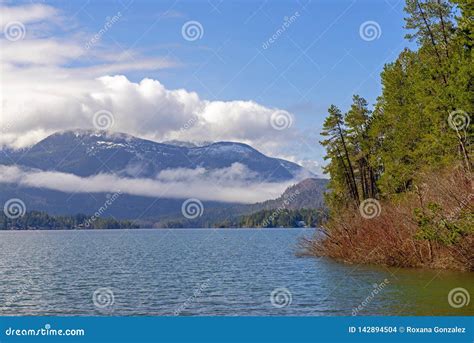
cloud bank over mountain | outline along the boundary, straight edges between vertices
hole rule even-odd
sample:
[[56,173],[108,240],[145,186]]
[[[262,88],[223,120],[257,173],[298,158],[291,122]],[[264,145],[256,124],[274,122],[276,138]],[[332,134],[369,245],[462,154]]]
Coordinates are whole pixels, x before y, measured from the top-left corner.
[[[285,110],[264,106],[252,100],[214,101],[202,99],[197,93],[183,89],[169,89],[158,80],[146,78],[136,82],[122,74],[135,70],[157,70],[181,67],[180,63],[168,57],[149,57],[131,49],[119,51],[104,45],[99,40],[94,47],[90,47],[90,34],[78,30],[76,23],[66,20],[61,12],[49,5],[37,4],[11,7],[1,6],[1,11],[6,14],[0,23],[3,30],[12,22],[18,21],[22,24],[19,28],[20,39],[10,37],[6,34],[1,38],[2,48],[1,60],[2,82],[2,115],[0,119],[0,146],[19,148],[29,146],[57,131],[76,128],[93,129],[104,124],[108,129],[127,133],[156,141],[176,140],[189,141],[235,141],[249,144],[269,155],[288,157],[288,147],[300,138],[294,126],[294,116]],[[120,19],[112,24],[120,26]]]
[[283,182],[257,182],[250,179],[252,173],[242,164],[236,163],[229,167],[210,171],[203,168],[190,169],[180,168],[166,170],[157,175],[156,179],[134,178],[126,178],[111,174],[100,174],[88,177],[82,177],[72,174],[53,171],[46,171],[22,168],[15,166],[0,166],[0,184],[13,184],[23,187],[40,188],[70,193],[109,193],[120,192],[126,194],[158,198],[197,198],[204,201],[215,201],[237,203],[253,203],[276,198],[289,186],[297,181],[291,180]]

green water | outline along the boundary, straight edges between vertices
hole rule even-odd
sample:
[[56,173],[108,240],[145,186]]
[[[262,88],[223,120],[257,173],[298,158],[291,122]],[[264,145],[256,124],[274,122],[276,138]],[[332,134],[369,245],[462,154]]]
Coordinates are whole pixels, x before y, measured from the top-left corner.
[[[0,232],[0,315],[152,315],[205,315],[304,316],[399,315],[474,315],[473,298],[457,309],[448,302],[448,292],[459,287],[465,289],[469,297],[474,296],[474,273],[466,273],[443,271],[394,269],[337,263],[329,259],[299,258],[295,254],[298,241],[301,237],[313,235],[313,230],[295,229],[264,229],[214,230],[180,229],[176,230],[117,230]],[[93,297],[96,292],[104,292],[100,300],[108,302],[104,308],[96,306]]]

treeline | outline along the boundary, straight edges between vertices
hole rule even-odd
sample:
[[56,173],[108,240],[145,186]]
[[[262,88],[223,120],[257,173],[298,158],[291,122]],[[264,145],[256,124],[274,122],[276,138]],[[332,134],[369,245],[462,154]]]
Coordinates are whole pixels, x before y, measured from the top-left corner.
[[[382,92],[372,108],[362,96],[354,95],[351,107],[344,114],[336,105],[331,105],[321,133],[324,139],[321,143],[326,149],[328,162],[325,172],[331,176],[326,200],[332,217],[326,224],[327,238],[322,246],[316,242],[313,251],[318,254],[335,255],[343,259],[359,261],[369,252],[342,254],[343,247],[352,251],[359,248],[353,239],[350,243],[352,247],[342,246],[343,237],[352,233],[365,242],[366,227],[377,223],[379,230],[410,230],[407,236],[416,240],[410,245],[417,257],[408,262],[399,257],[381,255],[376,262],[397,265],[413,265],[435,263],[436,253],[471,239],[473,232],[472,209],[472,144],[473,130],[470,122],[474,107],[473,30],[474,3],[470,0],[438,1],[407,0],[405,26],[408,31],[407,38],[417,42],[418,50],[404,49],[393,63],[386,64],[381,74]],[[369,225],[367,220],[358,221],[356,217],[367,203],[367,199],[381,201],[375,206],[380,206],[379,212],[400,217],[389,226],[390,218],[377,215]],[[439,189],[438,196],[428,197],[431,190],[442,185],[457,191],[457,197],[448,189]],[[462,263],[474,266],[472,247]],[[408,203],[411,207],[409,213],[402,208]],[[429,256],[425,258],[425,244]],[[415,208],[412,196],[417,199]],[[458,257],[448,256],[450,261]],[[403,244],[395,240],[392,244]],[[378,248],[375,241],[372,248]],[[428,183],[432,189],[426,190]]]
[[278,208],[276,209],[266,209],[255,212],[251,214],[244,215],[226,216],[226,220],[203,220],[199,221],[195,220],[170,220],[162,222],[156,227],[169,228],[273,228],[282,227],[286,228],[301,227],[318,227],[328,215],[324,209],[292,209]]
[[81,229],[126,229],[137,228],[139,226],[129,221],[121,221],[110,218],[105,218],[95,217],[91,221],[91,217],[83,214],[79,214],[72,216],[52,216],[44,212],[36,211],[29,211],[19,218],[13,219],[5,215],[4,212],[0,213],[0,230],[58,230]]
[[[284,227],[288,228],[295,227],[316,227],[320,225],[324,215],[323,211],[315,209],[301,209],[297,210],[283,209],[277,209],[275,210],[262,210],[252,214],[241,217],[237,223],[237,227],[258,228],[267,228]],[[226,223],[231,225],[231,223]]]
[[473,1],[456,0],[461,16],[455,17],[452,3],[448,1],[423,1],[407,0],[406,5],[406,28],[410,30],[407,38],[417,41],[420,46],[418,51],[404,50],[395,62],[385,65],[381,78],[383,92],[371,110],[366,100],[358,95],[353,96],[353,104],[345,114],[335,105],[331,106],[321,134],[327,138],[320,143],[328,149],[326,157],[330,161],[325,171],[331,175],[330,187],[333,191],[330,197],[333,204],[353,202],[357,205],[364,199],[411,190],[413,183],[421,171],[429,171],[462,163],[467,170],[471,170],[471,142],[473,131],[469,121],[474,108],[474,90],[472,57]]

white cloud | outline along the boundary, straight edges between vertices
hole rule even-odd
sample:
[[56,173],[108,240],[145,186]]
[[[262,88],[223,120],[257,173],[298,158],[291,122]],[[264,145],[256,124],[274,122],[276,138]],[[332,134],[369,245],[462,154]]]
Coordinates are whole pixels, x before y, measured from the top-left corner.
[[297,156],[291,155],[281,155],[283,156],[279,156],[284,159],[295,163],[301,166],[312,173],[321,177],[324,177],[324,174],[323,167],[318,161],[309,159],[301,158]]
[[29,4],[31,5],[19,6],[1,6],[0,9],[1,13],[0,20],[0,26],[3,28],[7,24],[13,21],[18,21],[26,24],[46,20],[53,21],[58,18],[58,14],[57,10],[53,7],[47,5],[41,4]]
[[[98,44],[90,49],[85,48],[84,32],[76,32],[60,39],[55,36],[37,38],[28,34],[25,39],[12,42],[2,39],[0,94],[2,107],[0,118],[0,146],[25,147],[59,130],[81,128],[94,129],[93,116],[97,111],[106,110],[114,114],[114,126],[110,129],[157,141],[173,140],[196,141],[236,141],[249,144],[269,155],[279,156],[297,139],[298,131],[293,127],[283,130],[275,130],[270,123],[274,112],[290,114],[279,109],[266,107],[251,100],[221,101],[209,101],[201,98],[197,93],[183,89],[167,89],[160,81],[146,78],[138,82],[133,82],[123,75],[113,75],[134,70],[154,70],[179,66],[178,62],[162,57],[145,57],[134,51],[118,52]],[[41,21],[50,22],[59,21],[60,14],[56,9],[44,5],[1,8],[7,15],[7,19],[24,21],[28,31],[28,23]]]
[[[252,101],[209,101],[201,99],[198,94],[183,89],[169,90],[157,80],[145,79],[138,83],[132,82],[124,76],[105,76],[94,79],[86,79],[72,71],[54,68],[33,68],[19,70],[6,67],[4,80],[8,86],[4,88],[3,116],[0,120],[0,127],[9,127],[0,139],[0,144],[18,147],[35,141],[24,136],[38,138],[38,132],[43,132],[45,136],[59,130],[78,128],[94,128],[93,117],[95,112],[102,110],[110,111],[114,117],[114,125],[111,129],[158,141],[170,140],[211,141],[223,140],[244,142],[271,153],[274,147],[287,144],[297,132],[290,129],[283,131],[275,130],[270,123],[272,114],[278,110],[265,107]],[[32,79],[42,80],[40,85]]]
[[17,64],[22,65],[26,64],[43,65],[61,65],[68,61],[79,57],[84,54],[84,50],[76,44],[64,42],[52,39],[23,39],[25,40],[15,41],[2,40],[2,50],[1,57],[3,63]]
[[214,201],[238,203],[253,203],[270,199],[277,198],[289,186],[296,181],[289,181],[280,183],[260,182],[250,182],[244,175],[248,176],[252,173],[243,165],[236,163],[230,167],[212,171],[208,171],[202,168],[194,169],[178,169],[162,171],[155,179],[122,178],[111,174],[101,174],[89,177],[80,177],[73,174],[35,170],[26,170],[13,166],[0,166],[0,183],[13,183],[21,186],[47,189],[73,193],[99,193],[120,191],[126,194],[149,197],[170,198],[197,198],[203,201]]

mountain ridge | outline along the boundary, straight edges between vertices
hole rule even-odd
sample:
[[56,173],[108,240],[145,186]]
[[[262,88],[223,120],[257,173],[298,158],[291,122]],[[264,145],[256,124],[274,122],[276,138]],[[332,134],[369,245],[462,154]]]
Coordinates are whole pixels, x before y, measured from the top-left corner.
[[[305,175],[314,176],[295,163],[285,160],[267,156],[247,144],[232,142],[216,142],[203,146],[186,147],[156,142],[117,132],[88,130],[65,130],[51,135],[29,148],[14,152],[4,150],[0,157],[0,166],[16,166],[29,170],[51,171],[72,174],[82,177],[111,174],[131,180],[146,178],[154,180],[163,173],[168,177],[171,171],[177,170],[177,176],[171,173],[171,183],[185,171],[186,176],[191,184],[195,183],[193,175],[210,172],[207,178],[221,175],[223,171],[231,170],[230,175],[225,175],[231,183],[235,177],[244,179],[243,188],[248,183],[249,187],[265,182],[274,183],[293,181],[296,185]],[[69,193],[43,187],[21,186],[14,184],[0,183],[0,201],[5,202],[12,198],[21,198],[27,205],[27,209],[44,211],[56,215],[73,215],[79,213],[93,213],[107,201],[107,193],[100,192],[90,193]],[[176,197],[150,199],[151,196],[122,194],[107,211],[104,215],[120,219],[142,219],[151,223],[160,222],[174,218],[182,219],[181,210],[183,199]],[[209,218],[201,218],[214,222],[218,218],[237,215],[271,207],[277,207],[281,199],[277,198],[255,204],[242,205],[231,201],[226,202],[214,200],[203,201],[207,213],[211,214]],[[313,196],[318,201],[300,200],[296,206],[320,206],[322,199],[322,187],[319,181],[313,181]],[[244,168],[231,169],[237,163],[243,164]]]
[[188,169],[204,168],[208,170],[227,168],[236,162],[242,163],[258,176],[258,180],[266,180],[270,182],[275,182],[297,178],[301,175],[314,176],[298,164],[277,158],[269,157],[247,144],[235,142],[215,142],[205,146],[187,147],[156,142],[121,133],[106,131],[82,130],[67,130],[55,133],[40,141],[31,147],[20,151],[8,151],[8,159],[4,154],[0,156],[0,164],[7,165],[13,165],[16,160],[18,165],[45,170],[51,170],[69,173],[81,176],[89,176],[101,173],[111,173],[123,176],[146,178],[154,178],[162,170],[183,168]]

